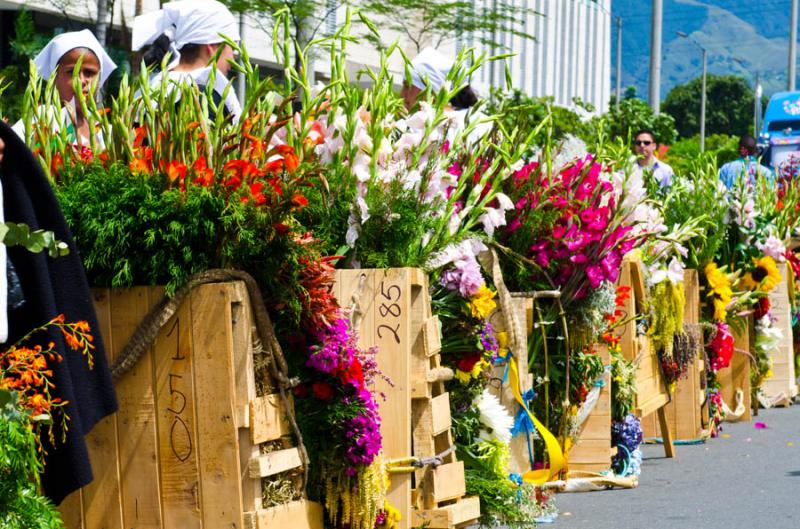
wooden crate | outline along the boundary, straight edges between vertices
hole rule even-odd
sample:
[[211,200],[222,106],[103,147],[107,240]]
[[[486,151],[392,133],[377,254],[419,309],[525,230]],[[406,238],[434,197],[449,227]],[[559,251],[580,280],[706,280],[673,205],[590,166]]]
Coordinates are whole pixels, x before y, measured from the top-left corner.
[[[257,396],[253,369],[252,314],[246,290],[243,283],[215,283],[195,288],[159,333],[154,345],[116,386],[120,410],[97,425],[87,437],[95,480],[90,485],[66,498],[60,507],[67,529],[161,528],[165,529],[250,527],[256,529],[286,526],[278,520],[292,519],[292,527],[315,529],[322,528],[322,507],[304,499],[272,509],[262,509],[261,478],[300,465],[298,449],[290,447],[263,455],[258,444],[279,439],[289,431],[277,395]],[[95,289],[94,296],[101,333],[112,361],[149,310],[162,299],[163,289],[155,287],[138,287],[124,290]]]
[[761,388],[768,400],[775,400],[779,404],[790,404],[793,397],[798,394],[795,371],[791,313],[789,298],[788,281],[792,280],[789,274],[785,262],[778,265],[783,279],[769,294],[769,300],[771,308],[771,314],[775,319],[773,325],[777,326],[783,333],[783,339],[777,349],[771,352],[770,356],[772,376],[764,381]]
[[736,407],[736,398],[737,390],[741,390],[744,407],[744,413],[738,417],[729,416],[724,419],[729,422],[742,421],[750,421],[752,417],[751,411],[752,405],[751,394],[750,371],[751,362],[750,355],[754,346],[753,342],[754,326],[752,315],[747,317],[747,321],[744,326],[731,325],[731,330],[734,336],[734,344],[735,350],[729,367],[721,369],[717,374],[717,378],[721,385],[720,393],[724,401],[733,411]]
[[[341,306],[354,310],[354,322],[359,333],[359,344],[363,347],[378,346],[377,362],[380,369],[392,382],[391,386],[382,380],[376,381],[376,390],[388,395],[386,401],[380,404],[381,428],[384,458],[388,461],[406,460],[411,456],[419,458],[435,456],[452,447],[449,396],[444,390],[443,382],[453,371],[440,367],[439,354],[441,347],[438,318],[432,315],[426,275],[422,270],[411,268],[387,269],[337,270],[334,292]],[[442,458],[444,464],[436,467],[428,466],[408,472],[391,473],[387,499],[391,505],[400,511],[399,529],[421,526],[448,529],[474,521],[481,515],[478,497],[465,498],[464,466],[456,458],[453,450]]]
[[[612,456],[616,453],[616,448],[611,448],[611,385],[610,372],[605,372],[604,377],[604,385],[600,390],[599,398],[594,408],[582,425],[580,431],[580,435],[575,445],[570,448],[568,456],[568,470],[573,471],[601,472],[610,469]],[[598,345],[595,347],[605,366],[610,364],[610,356],[606,347]]]
[[[631,320],[623,326],[620,335],[620,344],[623,356],[629,361],[637,362],[636,385],[637,391],[633,411],[640,419],[656,412],[664,437],[664,449],[667,457],[675,457],[671,433],[667,425],[666,406],[671,399],[663,377],[657,353],[651,346],[648,336],[638,334],[635,321]],[[641,262],[625,258],[622,262],[618,285],[631,287],[630,296],[625,302],[624,311],[628,317],[642,313],[645,307],[647,295],[644,272]]]
[[[670,403],[666,407],[666,414],[673,439],[689,440],[697,438],[702,430],[702,406],[704,399],[704,393],[701,387],[701,378],[703,373],[702,344],[698,344],[700,349],[696,358],[689,366],[686,376],[678,381]],[[684,320],[685,324],[698,324],[700,320],[700,303],[699,278],[697,270],[685,270],[684,277],[684,291],[685,297]],[[661,437],[661,429],[655,416],[651,415],[642,419],[643,432],[645,437]]]

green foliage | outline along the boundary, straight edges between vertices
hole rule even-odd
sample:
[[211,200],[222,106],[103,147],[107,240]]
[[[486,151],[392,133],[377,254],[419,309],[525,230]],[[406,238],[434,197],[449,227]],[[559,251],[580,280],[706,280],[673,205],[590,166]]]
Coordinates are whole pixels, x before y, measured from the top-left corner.
[[46,249],[51,258],[68,255],[69,249],[66,243],[57,240],[54,233],[50,231],[40,230],[31,231],[27,225],[9,222],[4,223],[0,223],[0,242],[7,246],[21,246],[34,253],[39,253]]
[[[683,175],[691,172],[696,161],[700,156],[699,136],[680,139],[670,146],[663,160],[672,167],[675,174]],[[713,155],[718,167],[739,157],[738,150],[738,137],[725,134],[714,134],[706,137],[705,142],[705,153]]]
[[369,15],[376,15],[381,21],[381,29],[388,29],[401,34],[413,44],[418,53],[428,42],[437,47],[453,40],[458,35],[472,34],[475,41],[495,51],[504,51],[508,49],[496,35],[500,32],[524,39],[534,39],[533,35],[523,30],[522,22],[528,14],[537,14],[534,10],[522,7],[517,3],[506,0],[494,0],[490,8],[476,9],[476,4],[470,0],[394,0],[390,2],[379,0],[365,0],[359,3],[362,10]]
[[0,117],[8,118],[12,123],[21,116],[24,92],[29,80],[29,63],[44,46],[48,40],[48,35],[42,33],[35,28],[31,13],[24,8],[19,11],[14,22],[14,36],[9,42],[12,55],[12,63],[0,70]]
[[[752,88],[743,77],[732,75],[707,75],[706,134],[732,134],[739,135],[752,132],[754,107],[754,96]],[[702,88],[701,76],[685,84],[674,87],[668,94],[661,107],[663,111],[668,113],[674,117],[679,135],[684,138],[691,137],[698,134],[700,129],[700,112]]]
[[[467,469],[465,473],[466,491],[467,496],[477,495],[480,499],[481,515],[480,522],[482,527],[494,527],[498,522],[507,527],[530,527],[532,521],[529,513],[521,499],[522,494],[520,488],[506,477],[499,478],[494,476],[488,476],[479,470]],[[522,485],[523,490],[530,487]]]
[[29,415],[18,407],[17,393],[0,388],[0,527],[7,529],[59,529],[63,528],[59,513],[49,500],[39,493],[39,473],[43,470],[37,449],[35,433],[31,427]]
[[[506,130],[512,130],[516,127],[524,131],[531,131],[537,129],[542,122],[549,118],[549,127],[540,127],[539,133],[534,136],[531,147],[544,145],[549,141],[560,141],[568,135],[584,138],[592,135],[592,127],[575,110],[555,105],[553,97],[532,97],[517,89],[506,92],[494,88],[486,112],[499,115]],[[594,112],[594,107],[576,97],[573,102],[586,113]],[[533,152],[527,152],[529,157]]]
[[236,199],[229,201],[211,189],[192,185],[185,192],[175,189],[163,191],[159,179],[147,176],[133,176],[127,166],[115,164],[107,169],[97,163],[87,166],[74,166],[56,191],[66,218],[72,229],[91,284],[99,286],[121,287],[164,284],[170,294],[192,274],[213,268],[230,267],[246,270],[256,278],[265,293],[268,306],[283,307],[294,321],[300,316],[302,290],[299,285],[298,247],[287,238],[276,234],[270,209],[261,209],[243,203]]
[[666,195],[659,197],[666,226],[684,225],[690,222],[697,222],[700,229],[695,235],[682,243],[689,251],[683,263],[689,268],[700,269],[714,258],[726,242],[728,235],[728,225],[725,221],[728,210],[728,204],[723,187],[719,180],[715,155],[710,152],[691,161],[687,174],[673,178],[673,183]]
[[636,98],[622,99],[618,110],[615,105],[611,105],[609,110],[606,114],[593,118],[591,124],[595,134],[591,137],[584,138],[590,146],[590,150],[596,151],[595,145],[599,138],[621,138],[629,145],[633,139],[633,135],[640,130],[645,129],[653,131],[659,144],[669,145],[675,141],[677,134],[673,117],[664,108],[659,115],[655,115],[649,105],[643,100]]

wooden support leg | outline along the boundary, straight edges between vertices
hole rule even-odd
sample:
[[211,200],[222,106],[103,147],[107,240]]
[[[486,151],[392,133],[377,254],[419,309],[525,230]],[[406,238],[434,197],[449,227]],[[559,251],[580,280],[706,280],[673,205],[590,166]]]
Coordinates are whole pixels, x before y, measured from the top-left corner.
[[666,457],[671,458],[675,458],[675,452],[671,433],[666,413],[666,407],[662,406],[657,411],[659,423],[661,430],[665,452]]

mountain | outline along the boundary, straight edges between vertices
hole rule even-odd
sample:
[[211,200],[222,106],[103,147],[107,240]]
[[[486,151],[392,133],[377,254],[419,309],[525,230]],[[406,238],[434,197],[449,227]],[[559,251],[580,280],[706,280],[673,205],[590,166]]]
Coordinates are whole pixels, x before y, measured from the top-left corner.
[[[761,81],[766,96],[786,88],[790,16],[790,0],[763,0],[752,2],[737,0],[663,0],[662,65],[661,94],[663,100],[671,88],[702,75],[702,51],[686,38],[677,37],[677,32],[683,32],[708,50],[708,73],[740,75],[753,82],[756,71],[760,73]],[[639,95],[646,98],[648,93],[651,13],[651,3],[640,0],[612,0],[612,17],[622,17],[622,87],[635,86]],[[616,31],[612,30],[612,65],[616,64]],[[616,82],[616,72],[612,72],[612,88]]]

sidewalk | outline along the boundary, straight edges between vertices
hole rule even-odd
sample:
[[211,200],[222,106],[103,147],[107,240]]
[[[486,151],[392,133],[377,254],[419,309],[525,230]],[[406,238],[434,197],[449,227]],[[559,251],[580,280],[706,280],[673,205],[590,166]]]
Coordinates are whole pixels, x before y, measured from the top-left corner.
[[[645,445],[642,475],[637,489],[565,494],[557,495],[556,502],[561,514],[555,523],[541,526],[562,529],[737,529],[743,528],[800,529],[800,404],[789,408],[761,410],[751,423],[724,424],[723,435],[702,445],[676,446],[677,457],[673,460],[665,459],[660,445]],[[755,429],[755,422],[765,423],[766,429]]]

